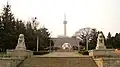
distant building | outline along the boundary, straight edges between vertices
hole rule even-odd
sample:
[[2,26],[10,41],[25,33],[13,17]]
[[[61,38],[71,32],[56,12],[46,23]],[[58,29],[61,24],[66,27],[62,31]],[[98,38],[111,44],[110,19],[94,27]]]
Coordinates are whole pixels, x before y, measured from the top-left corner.
[[57,47],[62,49],[62,45],[66,43],[68,43],[72,46],[70,47],[77,46],[78,47],[79,40],[75,38],[70,37],[62,36],[63,37],[53,38],[52,39],[54,43],[54,47]]

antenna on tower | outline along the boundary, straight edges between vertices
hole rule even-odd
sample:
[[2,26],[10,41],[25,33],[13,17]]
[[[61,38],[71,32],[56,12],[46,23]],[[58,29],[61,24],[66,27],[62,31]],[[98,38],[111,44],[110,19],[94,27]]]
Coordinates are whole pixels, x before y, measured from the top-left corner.
[[64,12],[64,21],[66,21],[66,14]]
[[7,6],[9,4],[9,0],[7,0]]
[[66,18],[66,14],[64,12],[64,20],[63,24],[67,24]]
[[11,6],[9,4],[9,0],[7,0],[7,7]]
[[66,28],[67,30],[66,25],[67,23],[66,18],[66,14],[64,12],[64,22],[63,20],[64,28],[64,36],[66,36]]

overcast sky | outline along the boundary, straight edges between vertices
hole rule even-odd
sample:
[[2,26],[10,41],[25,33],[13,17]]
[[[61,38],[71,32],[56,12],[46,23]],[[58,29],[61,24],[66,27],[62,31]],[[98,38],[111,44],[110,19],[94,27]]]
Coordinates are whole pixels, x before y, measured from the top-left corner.
[[[31,17],[37,17],[42,27],[43,25],[47,28],[52,32],[52,36],[57,37],[55,36],[62,35],[63,35],[64,28],[63,27],[64,13],[66,13],[66,19],[68,23],[67,26],[67,34],[68,36],[72,36],[77,30],[81,28],[88,27],[97,28],[98,30],[102,30],[106,36],[109,33],[107,32],[111,32],[114,37],[114,35],[116,32],[120,32],[120,0],[8,0],[9,2],[9,4],[13,6],[11,7],[13,14],[18,18],[26,21],[31,19]],[[7,1],[7,0],[0,0],[0,11],[2,11],[3,5],[5,5]]]

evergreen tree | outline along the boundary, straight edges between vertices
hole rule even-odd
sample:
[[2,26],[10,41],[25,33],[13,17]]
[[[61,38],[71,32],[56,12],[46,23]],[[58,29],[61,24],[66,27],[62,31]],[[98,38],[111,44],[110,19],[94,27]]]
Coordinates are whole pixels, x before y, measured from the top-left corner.
[[31,50],[36,51],[36,43],[37,45],[36,41],[36,37],[34,33],[34,30],[32,28],[32,24],[29,22],[28,21],[26,25],[26,29],[25,40],[27,49]]
[[97,37],[98,33],[96,29],[91,29],[93,30],[92,34],[93,33],[92,37],[89,43],[89,50],[94,49],[95,49],[97,42]]
[[1,14],[0,21],[0,27],[2,30],[1,31],[3,32],[0,32],[1,41],[0,42],[0,48],[4,49],[2,50],[11,49],[15,49],[16,43],[17,45],[17,40],[20,33],[23,33],[24,35],[25,31],[25,27],[22,21],[15,20],[15,18],[11,11],[11,6],[7,3],[8,4],[4,6],[3,11]]
[[111,39],[111,33],[109,31],[107,38],[107,39]]
[[113,44],[114,48],[120,48],[120,33],[116,33],[115,35],[114,42]]
[[112,40],[111,33],[109,31],[106,42],[106,47],[109,48],[113,48],[112,44]]
[[2,34],[1,38],[2,38],[1,42],[0,46],[1,44],[1,48],[5,49],[4,50],[11,47],[12,43],[13,43],[12,38],[12,34],[14,31],[15,19],[11,11],[11,7],[8,3],[6,4],[8,5],[4,6],[3,11],[1,17],[1,24],[3,24],[4,28],[2,29],[4,29],[1,34]]
[[[26,25],[26,43],[27,49],[35,51],[38,49],[36,49],[37,47],[37,36],[39,39],[39,45],[38,43],[39,47],[39,50],[45,50],[45,48],[49,48],[50,44],[50,36],[49,38],[50,34],[47,28],[44,27],[39,29],[35,28],[37,27],[37,25],[33,25],[33,23],[32,22],[28,22]],[[54,44],[52,40],[51,42],[51,46],[55,45]],[[34,22],[34,24],[38,24],[36,23]]]
[[[37,30],[38,23],[35,22],[35,20],[31,22],[29,22],[25,25],[23,21],[22,23],[22,20],[15,19],[15,18],[11,11],[11,7],[8,3],[6,4],[8,5],[4,6],[3,11],[1,14],[0,19],[0,40],[1,38],[0,43],[0,50],[2,49],[4,51],[7,49],[15,49],[16,45],[17,45],[17,41],[19,36],[19,34],[24,34],[25,36],[25,41],[27,48],[27,49],[31,50],[36,51],[37,39],[37,35],[39,38],[39,47],[40,49],[38,50],[45,50],[45,48],[49,47],[50,41],[50,36],[49,38],[50,32],[49,34],[48,29],[43,27],[44,28],[38,29]],[[51,41],[52,47],[53,45],[53,41]],[[36,17],[35,18],[36,20]]]
[[50,42],[49,44],[50,40],[50,36],[49,38],[50,33],[48,31],[48,29],[47,29],[43,27],[43,29],[42,27],[39,31],[40,37],[39,35],[40,39],[40,47],[41,49],[49,47],[49,46]]

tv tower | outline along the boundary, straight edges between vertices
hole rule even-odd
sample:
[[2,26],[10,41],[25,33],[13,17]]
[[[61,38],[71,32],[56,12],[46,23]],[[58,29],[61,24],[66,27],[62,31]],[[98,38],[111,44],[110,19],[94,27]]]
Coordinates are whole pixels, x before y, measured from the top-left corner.
[[66,15],[64,13],[64,22],[63,20],[64,28],[64,36],[66,36],[66,31],[67,27],[66,29],[67,22],[66,19]]

